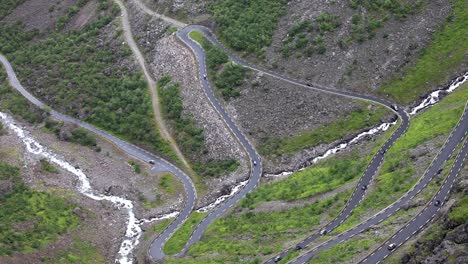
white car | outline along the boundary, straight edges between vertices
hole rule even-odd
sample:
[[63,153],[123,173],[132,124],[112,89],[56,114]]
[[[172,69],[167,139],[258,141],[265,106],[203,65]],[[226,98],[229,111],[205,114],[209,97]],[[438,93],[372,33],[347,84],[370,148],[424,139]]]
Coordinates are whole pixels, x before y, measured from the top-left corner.
[[206,80],[207,79],[207,75],[205,74],[204,73],[203,78]]
[[327,230],[326,229],[322,229],[320,232],[321,237],[322,236],[326,234],[327,232]]
[[156,161],[152,160],[147,161],[150,163],[148,164],[155,164],[155,162]]

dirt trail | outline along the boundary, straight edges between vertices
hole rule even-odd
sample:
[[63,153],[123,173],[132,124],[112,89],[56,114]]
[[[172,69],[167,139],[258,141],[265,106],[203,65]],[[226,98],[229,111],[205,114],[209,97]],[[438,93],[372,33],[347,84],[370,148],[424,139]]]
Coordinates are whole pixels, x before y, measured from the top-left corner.
[[159,126],[159,129],[163,137],[170,142],[172,148],[176,153],[179,158],[183,163],[183,164],[189,171],[189,173],[193,175],[194,173],[186,159],[178,147],[177,144],[170,134],[167,129],[164,121],[162,117],[156,85],[156,82],[152,78],[146,67],[145,59],[144,58],[132,36],[131,27],[129,22],[127,10],[123,3],[119,0],[114,0],[119,6],[121,10],[122,17],[122,26],[127,43],[131,49],[143,72],[146,80],[150,89],[151,93],[152,104],[156,120]]
[[[172,24],[177,27],[182,28],[186,26],[187,26],[187,24],[177,20],[160,14],[155,12],[149,8],[139,0],[134,0],[133,2],[143,11],[148,14],[152,16],[156,17],[169,23]],[[117,0],[115,1],[119,1],[121,0]]]

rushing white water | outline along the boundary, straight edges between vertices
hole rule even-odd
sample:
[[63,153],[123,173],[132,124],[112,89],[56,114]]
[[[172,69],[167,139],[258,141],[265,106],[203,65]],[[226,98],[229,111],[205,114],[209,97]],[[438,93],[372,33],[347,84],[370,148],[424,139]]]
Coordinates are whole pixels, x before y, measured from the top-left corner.
[[433,92],[421,102],[418,106],[414,107],[410,113],[410,115],[414,115],[421,110],[431,105],[433,105],[440,101],[440,94],[443,92],[450,93],[452,92],[459,87],[468,80],[468,72],[467,72],[462,76],[457,78],[453,81],[451,83],[448,87],[449,88],[445,89],[437,90]]
[[[377,127],[366,131],[359,134],[347,143],[342,143],[328,150],[322,155],[314,158],[310,163],[306,163],[303,167],[297,170],[298,171],[302,171],[308,166],[316,163],[320,160],[324,159],[344,149],[350,145],[359,142],[363,138],[368,135],[374,135],[385,131],[389,129],[393,125],[397,122],[395,121],[391,123],[383,123]],[[288,176],[294,173],[295,171],[285,171],[278,174],[265,174],[266,177],[275,177]]]
[[[342,143],[328,150],[322,155],[315,158],[310,162],[306,162],[298,171],[302,171],[308,166],[317,162],[327,157],[336,153],[352,144],[356,143],[360,140],[367,135],[374,135],[386,131],[393,125],[397,123],[395,121],[391,123],[384,123],[375,128],[369,130],[359,134],[348,142]],[[441,93],[450,93],[454,91],[464,83],[468,81],[468,71],[461,76],[452,81],[446,89],[442,89],[434,91],[419,104],[410,111],[410,115],[414,115],[424,109],[439,102]],[[276,174],[265,174],[266,177],[281,177],[288,176],[292,174],[296,171],[286,171]]]
[[235,194],[245,186],[248,182],[248,180],[241,182],[237,185],[232,188],[229,194],[220,196],[212,203],[204,207],[197,209],[196,212],[206,212],[212,209],[227,199]]
[[95,194],[92,189],[88,178],[81,170],[76,168],[66,161],[60,158],[50,150],[45,147],[36,141],[29,133],[18,126],[11,117],[4,113],[0,112],[0,117],[5,126],[16,133],[16,134],[24,143],[28,152],[42,157],[75,175],[78,179],[80,183],[77,190],[84,195],[94,200],[101,201],[105,200],[114,204],[117,208],[126,210],[128,217],[127,227],[124,240],[121,244],[119,251],[119,255],[115,262],[123,264],[132,263],[133,261],[132,254],[133,250],[139,243],[139,239],[142,233],[141,224],[163,219],[171,218],[177,216],[179,212],[175,212],[150,219],[137,219],[134,213],[132,201],[116,196],[99,194]]

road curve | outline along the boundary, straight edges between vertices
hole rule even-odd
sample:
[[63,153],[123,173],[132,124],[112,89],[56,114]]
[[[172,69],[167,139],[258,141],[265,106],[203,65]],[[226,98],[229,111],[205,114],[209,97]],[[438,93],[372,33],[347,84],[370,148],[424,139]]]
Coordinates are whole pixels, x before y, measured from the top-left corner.
[[[452,154],[458,145],[468,133],[468,111],[468,102],[458,123],[447,139],[444,145],[440,150],[424,174],[414,186],[398,200],[375,215],[371,218],[363,222],[351,229],[338,235],[311,249],[304,254],[289,263],[299,264],[306,263],[319,251],[327,249],[356,235],[383,221],[399,210],[400,210],[402,206],[423,190],[438,172],[445,162]],[[445,181],[441,188],[441,195],[443,198],[450,189],[453,182],[453,178],[458,174],[459,170],[453,170],[449,178],[452,181]],[[421,221],[429,221],[428,217],[424,220],[420,218],[417,223]],[[430,214],[424,214],[423,217],[426,217]],[[408,235],[406,232],[401,235]]]
[[[50,110],[49,112],[51,116],[59,120],[75,124],[88,130],[106,139],[130,155],[144,162],[148,162],[150,160],[154,160],[155,166],[162,170],[173,173],[183,184],[186,194],[185,203],[182,210],[178,216],[161,234],[158,238],[158,240],[166,241],[188,217],[194,208],[197,196],[195,188],[189,176],[181,170],[162,158],[155,155],[132,144],[122,140],[96,127],[76,119],[60,113],[54,110]],[[33,104],[42,109],[48,110],[49,108],[25,89],[20,83],[12,67],[9,62],[4,56],[0,54],[0,59],[6,70],[10,84]]]
[[[468,153],[468,145],[466,139],[464,144],[443,185],[439,189],[437,193],[421,212],[389,239],[386,241],[377,249],[370,254],[359,263],[378,263],[384,259],[393,252],[398,247],[404,243],[417,232],[421,229],[425,227],[428,222],[432,220],[432,219],[442,207],[444,201],[446,201],[457,176],[464,165],[465,160]],[[390,251],[387,247],[391,244],[395,244],[396,248]],[[436,205],[436,201],[440,201],[441,205]]]
[[[217,40],[209,29],[203,26],[195,25],[190,25],[178,31],[177,36],[190,47],[198,59],[200,72],[200,77],[203,81],[203,86],[208,97],[212,104],[221,114],[224,119],[228,120],[228,125],[233,122],[224,111],[215,97],[207,81],[203,79],[203,75],[207,73],[205,62],[205,53],[198,43],[189,37],[189,31],[198,30],[204,33],[209,40],[223,49],[234,62],[249,68],[290,83],[310,89],[355,99],[365,100],[380,104],[394,111],[400,118],[401,124],[389,139],[385,142],[369,164],[360,180],[347,204],[338,217],[325,226],[326,230],[332,230],[344,221],[355,207],[359,204],[363,197],[365,192],[361,190],[361,186],[369,184],[375,174],[383,159],[385,153],[388,149],[407,129],[409,125],[409,117],[405,111],[401,108],[394,110],[391,103],[376,97],[349,92],[301,82],[290,78],[258,67],[242,60],[234,55]],[[210,223],[219,215],[249,192],[256,186],[259,176],[255,176],[252,182],[243,190],[225,204],[219,208],[204,220],[197,228],[184,249],[181,253],[184,253],[191,245],[199,240],[202,234]],[[303,248],[308,245],[320,235],[314,234],[298,244]],[[283,256],[287,252],[283,252],[279,255]]]

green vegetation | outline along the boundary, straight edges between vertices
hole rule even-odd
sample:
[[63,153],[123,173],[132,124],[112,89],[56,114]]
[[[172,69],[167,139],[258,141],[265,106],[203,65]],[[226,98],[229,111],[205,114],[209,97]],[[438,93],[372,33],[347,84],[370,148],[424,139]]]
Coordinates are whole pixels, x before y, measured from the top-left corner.
[[193,212],[186,221],[174,234],[167,242],[164,246],[163,250],[165,254],[171,255],[180,252],[183,248],[187,242],[191,234],[201,221],[208,213],[201,213]]
[[[241,256],[246,260],[254,261],[255,257],[269,255],[278,252],[289,244],[288,241],[304,238],[312,230],[317,231],[320,223],[337,215],[346,201],[345,197],[350,196],[350,191],[346,191],[329,198],[299,206],[292,206],[286,210],[270,212],[256,212],[250,211],[240,214],[232,214],[224,218],[217,219],[208,229],[201,241],[193,245],[189,250],[188,255],[192,257],[202,257],[205,255],[216,255],[237,257]],[[203,263],[202,258],[199,263]],[[227,261],[229,264],[234,262]]]
[[24,2],[26,0],[2,0],[0,3],[0,20],[1,20],[6,16],[15,8]]
[[279,19],[285,12],[286,0],[252,0],[248,1],[228,0],[219,0],[213,6],[213,16],[219,30],[219,37],[223,40],[231,47],[236,50],[254,54],[261,57],[265,53],[263,48],[271,43],[273,34]]
[[204,162],[199,162],[195,163],[193,167],[194,167],[195,171],[200,172],[202,172],[202,175],[207,176],[214,177],[225,174],[228,174],[232,172],[236,171],[240,164],[237,160],[231,159],[228,159],[224,160],[211,160]]
[[367,104],[362,104],[360,108],[346,115],[338,118],[329,124],[319,126],[318,128],[308,131],[296,136],[283,138],[263,138],[259,147],[259,150],[262,155],[291,155],[303,149],[312,147],[321,144],[328,144],[342,138],[350,131],[357,131],[361,129],[375,125],[383,116],[389,112],[387,109],[379,105],[375,105],[371,111],[366,109]]
[[303,50],[305,50],[305,54],[309,57],[314,54],[324,54],[326,51],[324,37],[327,32],[332,32],[340,26],[339,17],[326,12],[322,12],[317,16],[313,22],[306,20],[301,21],[293,25],[290,29],[287,37],[283,42],[283,46],[281,50],[284,57],[289,57],[292,52],[296,51],[296,55],[299,56],[304,53]]
[[153,235],[153,237],[158,235],[174,220],[172,219],[164,219],[155,224],[151,227],[149,232],[145,232],[144,237],[145,240],[149,240]]
[[92,245],[90,242],[84,241],[79,238],[74,238],[73,242],[68,248],[68,249],[52,257],[46,257],[42,259],[42,262],[48,264],[105,264],[105,259],[104,255],[99,252],[96,246]]
[[335,230],[336,233],[346,230],[360,222],[360,217],[367,215],[370,210],[377,210],[385,207],[400,197],[414,185],[418,178],[413,177],[415,170],[415,166],[410,157],[410,150],[414,149],[418,146],[436,138],[436,137],[449,134],[457,123],[464,110],[465,104],[468,99],[468,84],[465,84],[456,91],[443,99],[440,103],[436,105],[412,119],[408,131],[388,150],[379,174],[375,179],[376,185],[376,189],[371,192],[367,196],[344,223]]
[[165,76],[158,81],[158,90],[160,98],[163,115],[169,120],[172,127],[174,127],[176,141],[177,141],[181,148],[195,163],[193,167],[196,172],[202,176],[216,177],[236,170],[239,165],[238,161],[230,159],[224,160],[198,161],[200,154],[206,151],[206,147],[204,141],[203,129],[198,126],[192,116],[183,113],[183,104],[180,92],[180,88],[178,83],[171,83],[171,79],[170,76]]
[[202,44],[205,40],[205,38],[203,32],[196,30],[192,30],[194,31],[189,32],[189,36],[200,44]]
[[135,173],[140,174],[141,172],[141,168],[140,164],[133,160],[132,160],[130,161],[129,162],[129,163],[132,167],[134,169]]
[[185,117],[183,114],[183,104],[180,92],[180,88],[178,83],[170,83],[171,77],[166,75],[158,81],[158,90],[161,103],[162,111],[166,119],[170,120],[175,129],[176,139],[181,148],[191,156],[198,155],[204,147],[204,142],[203,129],[199,128],[192,117]]
[[[83,146],[93,147],[97,147],[96,137],[85,129],[74,125],[65,128],[63,122],[59,122],[54,120],[50,118],[46,118],[44,123],[44,127],[46,131],[53,133],[62,140],[79,144]],[[100,148],[96,148],[97,151]]]
[[24,120],[30,123],[35,124],[42,122],[44,114],[44,111],[37,108],[33,105],[26,99],[9,85],[6,78],[6,74],[2,65],[0,68],[0,95],[1,93],[0,102],[0,109],[7,110],[13,114],[20,117]]
[[[301,172],[294,173],[286,179],[260,186],[249,194],[234,208],[232,213],[221,219],[217,219],[208,229],[201,241],[192,246],[188,251],[189,258],[179,259],[169,258],[167,263],[260,263],[267,258],[305,237],[312,232],[317,232],[321,224],[338,215],[348,198],[352,190],[338,190],[322,198],[319,194],[332,190],[336,190],[339,185],[353,180],[363,173],[366,164],[384,141],[394,132],[389,130],[377,140],[371,143],[372,149],[371,154],[360,158],[356,152],[329,158]],[[292,202],[288,207],[284,205],[273,211],[268,211],[264,209],[274,206],[273,200],[279,203]],[[313,198],[309,201],[302,199]],[[261,205],[265,204],[266,208]]]
[[[79,0],[76,5],[69,7],[66,14],[62,16],[57,19],[55,27],[57,31],[58,31],[62,30],[65,26],[73,17],[75,15],[79,12],[80,8],[81,8],[90,0]],[[103,2],[102,0],[100,1]],[[103,0],[106,1],[108,0]]]
[[[109,43],[99,44],[100,30],[112,20],[112,16],[101,16],[96,21],[77,31],[71,31],[61,34],[53,34],[48,38],[34,42],[30,41],[34,33],[24,33],[24,28],[20,25],[0,25],[0,49],[3,53],[7,53],[21,81],[28,84],[33,93],[58,110],[112,132],[120,137],[140,145],[144,145],[173,159],[178,160],[169,145],[160,135],[155,123],[151,103],[146,84],[140,73],[130,73],[120,62],[132,53],[127,46],[112,49]],[[78,137],[82,136],[82,132],[78,131]]]
[[467,222],[468,220],[468,196],[464,196],[462,199],[457,202],[456,206],[453,207],[450,212],[448,216],[450,220],[458,224],[462,224]]
[[171,193],[175,193],[176,189],[175,190],[175,185],[178,183],[172,174],[166,173],[160,177],[159,186],[160,187],[167,192],[173,194]]
[[406,104],[412,102],[428,89],[431,88],[428,84],[441,84],[447,80],[447,76],[464,62],[466,62],[465,52],[468,50],[468,41],[465,40],[468,33],[468,11],[463,0],[454,0],[454,6],[453,13],[448,19],[444,26],[434,33],[432,42],[422,53],[420,57],[415,64],[404,70],[401,75],[396,77],[386,85],[379,90],[383,94],[389,94],[401,103]]
[[45,159],[41,159],[40,161],[41,167],[41,171],[45,172],[54,173],[54,174],[59,173],[59,171],[56,167],[51,164]]
[[360,156],[356,153],[352,153],[342,157],[332,157],[316,165],[301,171],[295,173],[293,177],[289,177],[284,180],[271,183],[259,186],[254,192],[247,194],[246,198],[241,201],[239,207],[254,209],[258,203],[269,201],[292,201],[309,197],[330,191],[361,176],[369,160],[374,153],[368,156]]
[[[329,249],[323,250],[319,252],[315,255],[313,259],[313,263],[321,264],[336,263],[343,263],[349,261],[356,256],[358,250],[362,251],[363,250],[368,250],[374,246],[379,242],[374,239],[367,239],[361,238],[359,239],[354,239],[340,243],[336,245]],[[366,234],[367,232],[363,233]]]
[[214,83],[216,88],[221,94],[225,100],[229,100],[231,98],[238,97],[240,94],[239,90],[237,89],[244,81],[248,72],[248,70],[242,66],[232,62],[222,49],[215,45],[205,38],[202,32],[198,31],[190,31],[190,36],[200,44],[206,50],[206,63],[208,68],[208,72]]
[[79,224],[79,219],[72,211],[76,205],[67,202],[61,198],[47,193],[34,191],[27,188],[22,181],[18,168],[9,165],[0,161],[0,181],[6,181],[11,183],[11,187],[6,190],[2,190],[0,197],[0,255],[10,255],[16,252],[30,252],[38,249],[57,239],[58,236],[67,232],[75,228]]

